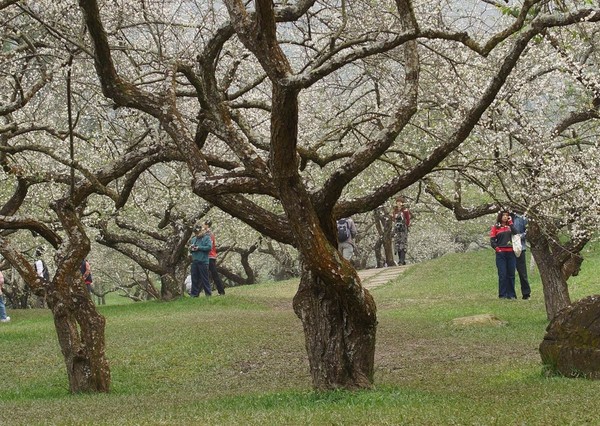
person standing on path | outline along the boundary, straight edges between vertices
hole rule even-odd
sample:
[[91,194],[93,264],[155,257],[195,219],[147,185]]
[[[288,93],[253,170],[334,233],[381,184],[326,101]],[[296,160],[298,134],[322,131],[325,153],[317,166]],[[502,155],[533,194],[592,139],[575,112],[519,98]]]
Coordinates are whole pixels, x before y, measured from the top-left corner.
[[394,250],[398,255],[399,260],[398,265],[406,265],[406,256],[408,244],[408,235],[410,224],[411,214],[407,206],[406,207],[404,197],[399,197],[394,201],[396,203],[391,215],[393,223],[394,246]]
[[526,263],[526,228],[528,220],[525,216],[513,213],[511,215],[513,222],[515,228],[520,237],[521,243],[521,252],[520,256],[516,257],[516,270],[518,274],[520,283],[522,296],[523,300],[527,300],[530,299],[531,291],[530,285],[528,279]]
[[490,233],[490,241],[491,247],[496,251],[496,263],[498,274],[498,282],[499,298],[504,299],[516,299],[515,284],[515,279],[516,257],[513,250],[512,243],[512,235],[517,233],[508,210],[503,210],[498,213],[496,224],[492,226]]
[[209,279],[209,261],[208,254],[212,247],[212,242],[209,233],[205,231],[206,225],[202,227],[198,226],[195,227],[195,236],[191,238],[189,249],[192,258],[191,269],[192,286],[190,294],[191,297],[198,297],[201,290],[204,290],[206,296],[208,297],[212,295]]
[[215,284],[219,295],[225,295],[224,287],[221,279],[217,271],[216,261],[217,257],[216,240],[214,233],[211,231],[212,221],[207,219],[204,223],[205,229],[209,234],[211,239],[212,247],[208,255],[209,259],[209,273],[210,277]]

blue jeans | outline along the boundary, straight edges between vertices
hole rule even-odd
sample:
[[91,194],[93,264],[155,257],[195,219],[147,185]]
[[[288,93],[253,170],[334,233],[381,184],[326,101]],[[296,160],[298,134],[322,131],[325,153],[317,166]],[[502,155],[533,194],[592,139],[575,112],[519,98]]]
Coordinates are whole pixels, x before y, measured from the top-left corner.
[[7,318],[6,310],[5,306],[4,297],[3,295],[0,295],[0,319],[4,320],[5,319]]
[[496,252],[496,264],[498,272],[499,286],[499,297],[511,299],[516,298],[515,283],[516,257],[512,251],[508,252]]
[[199,296],[201,290],[204,290],[206,296],[211,296],[211,288],[209,280],[209,267],[208,263],[202,263],[197,261],[193,261],[191,265],[191,270],[192,286],[190,294],[193,298]]
[[527,270],[526,263],[526,251],[522,251],[521,255],[516,258],[516,270],[517,270],[521,287],[521,292],[523,297],[530,296],[531,292],[530,286],[528,280]]

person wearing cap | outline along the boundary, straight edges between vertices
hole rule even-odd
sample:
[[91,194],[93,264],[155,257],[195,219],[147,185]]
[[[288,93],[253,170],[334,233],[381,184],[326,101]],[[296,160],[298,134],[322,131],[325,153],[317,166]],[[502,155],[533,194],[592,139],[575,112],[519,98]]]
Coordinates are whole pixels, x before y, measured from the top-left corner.
[[219,295],[225,295],[224,287],[221,279],[217,271],[216,263],[217,255],[216,243],[216,239],[213,233],[210,228],[212,224],[211,220],[206,220],[204,223],[205,230],[209,233],[211,239],[212,247],[208,255],[209,259],[209,273],[210,277],[215,284]]
[[206,231],[206,224],[203,227],[197,226],[194,229],[195,236],[191,238],[189,249],[192,259],[191,269],[192,287],[190,293],[190,297],[198,297],[201,291],[204,290],[206,296],[212,296],[211,288],[209,280],[209,260],[208,255],[212,247],[212,242],[210,238],[210,234]]

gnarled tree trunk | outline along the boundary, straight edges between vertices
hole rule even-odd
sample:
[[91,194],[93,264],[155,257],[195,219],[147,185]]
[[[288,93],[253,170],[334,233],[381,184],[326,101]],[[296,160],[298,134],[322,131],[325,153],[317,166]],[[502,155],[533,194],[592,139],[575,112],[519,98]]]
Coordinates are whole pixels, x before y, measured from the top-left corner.
[[542,233],[540,227],[534,222],[530,223],[527,235],[531,246],[531,250],[539,270],[543,288],[547,317],[549,320],[553,319],[558,312],[571,304],[567,283],[562,271],[563,265],[561,254],[556,252],[559,246],[556,244],[552,244],[548,237]]
[[[70,392],[75,393],[100,392],[108,392],[110,385],[110,370],[105,355],[105,318],[98,313],[80,277],[76,275],[67,278],[68,283],[50,284],[47,300],[53,314],[55,327],[66,367]],[[56,281],[60,277],[54,277]]]
[[77,209],[68,197],[52,203],[52,208],[56,213],[68,237],[56,255],[57,271],[48,288],[47,297],[49,306],[52,311],[59,342],[66,364],[70,390],[72,393],[93,392],[108,392],[110,384],[110,370],[105,355],[105,318],[97,312],[80,274],[80,265],[90,249],[90,241],[86,234]]
[[310,369],[315,389],[326,390],[339,388],[350,389],[370,388],[373,383],[374,359],[377,320],[375,303],[369,292],[361,286],[358,280],[349,286],[338,284],[327,284],[309,269],[303,269],[300,285],[293,302],[294,311],[301,320],[303,325]]

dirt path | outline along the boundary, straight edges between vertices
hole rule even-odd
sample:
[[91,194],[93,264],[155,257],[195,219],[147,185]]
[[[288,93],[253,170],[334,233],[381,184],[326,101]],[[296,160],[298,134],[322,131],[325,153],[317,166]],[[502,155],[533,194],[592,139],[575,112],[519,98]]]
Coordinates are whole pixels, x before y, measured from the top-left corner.
[[394,266],[392,267],[378,268],[363,270],[358,271],[358,274],[362,281],[363,286],[368,289],[372,289],[384,284],[394,279],[408,268],[408,266]]

